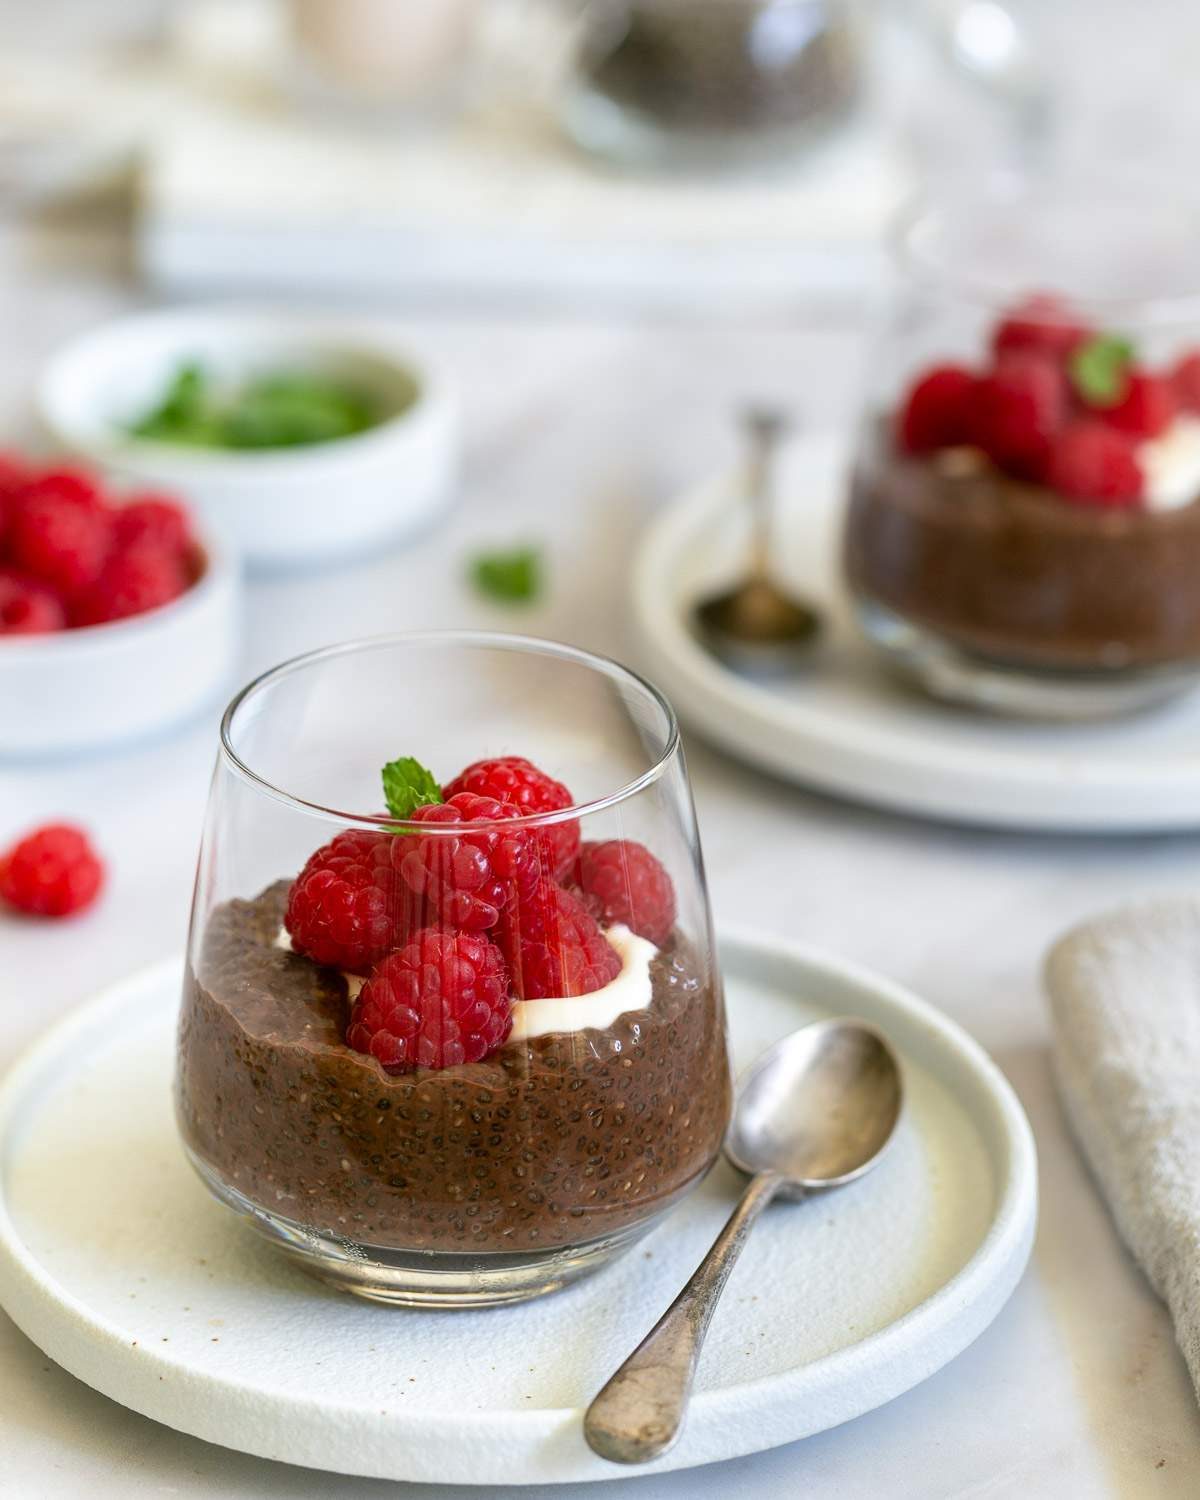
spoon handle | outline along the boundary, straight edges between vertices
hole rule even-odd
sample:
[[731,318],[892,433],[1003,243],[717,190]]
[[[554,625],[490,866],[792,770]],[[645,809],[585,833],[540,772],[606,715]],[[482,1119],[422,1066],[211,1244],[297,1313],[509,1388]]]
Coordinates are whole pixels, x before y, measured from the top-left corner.
[[584,1421],[584,1435],[590,1447],[603,1458],[628,1464],[649,1462],[671,1447],[681,1430],[703,1341],[712,1315],[734,1265],[757,1218],[784,1183],[781,1175],[768,1171],[753,1178],[733,1214],[681,1293],[648,1335],[608,1381],[589,1406]]
[[750,567],[752,577],[767,579],[771,572],[773,488],[774,462],[778,445],[787,429],[787,418],[781,410],[756,405],[745,412],[743,419],[749,442],[749,449],[745,483],[751,511],[751,546]]

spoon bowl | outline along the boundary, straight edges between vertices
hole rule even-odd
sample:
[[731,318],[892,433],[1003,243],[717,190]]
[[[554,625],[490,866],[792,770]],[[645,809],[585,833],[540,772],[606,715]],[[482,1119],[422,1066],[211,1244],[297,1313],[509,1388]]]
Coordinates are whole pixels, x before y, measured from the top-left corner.
[[844,1185],[869,1171],[891,1140],[902,1106],[902,1086],[896,1059],[880,1035],[858,1021],[832,1020],[816,1023],[787,1036],[766,1052],[745,1076],[724,1151],[729,1161],[748,1176],[770,1171],[784,1178],[779,1195],[795,1197]]

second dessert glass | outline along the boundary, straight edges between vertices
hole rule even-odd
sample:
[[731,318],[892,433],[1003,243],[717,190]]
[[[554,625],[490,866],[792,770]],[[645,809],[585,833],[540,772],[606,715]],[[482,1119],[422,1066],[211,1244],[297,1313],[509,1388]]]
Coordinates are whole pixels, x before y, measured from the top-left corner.
[[845,567],[861,623],[889,660],[938,696],[995,710],[1058,718],[1102,716],[1155,702],[1200,678],[1200,294],[1195,255],[1200,206],[1146,183],[1051,181],[1039,184],[987,186],[935,203],[910,217],[896,241],[898,290],[871,365],[872,383],[858,448],[845,536]]
[[[212,1192],[308,1269],[340,1287],[380,1301],[457,1306],[511,1301],[549,1291],[598,1266],[646,1231],[709,1170],[721,1144],[732,1101],[722,999],[694,814],[674,714],[655,689],[614,663],[552,642],[482,634],[428,634],[372,640],[323,650],[282,665],[244,689],[226,712],[200,858],[179,1039],[176,1108],[188,1157]],[[379,775],[389,765],[388,812]]]

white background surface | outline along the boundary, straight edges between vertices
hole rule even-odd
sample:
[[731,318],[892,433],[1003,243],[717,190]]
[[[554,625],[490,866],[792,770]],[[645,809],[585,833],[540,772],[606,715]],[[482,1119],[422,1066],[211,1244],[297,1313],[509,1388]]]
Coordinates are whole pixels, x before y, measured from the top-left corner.
[[[1136,893],[1189,887],[1198,869],[1194,838],[1044,839],[941,828],[832,803],[774,782],[693,743],[688,746],[715,906],[721,918],[826,945],[880,969],[945,1008],[989,1048],[1023,1097],[1042,1157],[1042,1222],[1032,1268],[1006,1312],[970,1351],[924,1386],[871,1416],[796,1446],[700,1472],[588,1488],[585,1500],[782,1500],[800,1495],[855,1500],[987,1500],[1006,1496],[1133,1500],[1200,1494],[1200,1419],[1165,1315],[1123,1252],[1067,1135],[1051,1083],[1038,967],[1045,945],[1070,921]],[[730,457],[728,412],[736,398],[761,391],[793,397],[815,427],[850,413],[860,347],[853,327],[481,321],[444,316],[403,320],[403,331],[449,361],[467,394],[467,469],[460,508],[447,524],[414,546],[352,570],[256,583],[250,591],[241,676],[327,639],[408,626],[512,625],[624,655],[626,559],[633,535],[650,508]],[[94,989],[181,946],[215,732],[212,713],[188,731],[120,757],[0,770],[0,835],[60,814],[89,823],[112,863],[111,887],[94,913],[70,926],[42,927],[0,917],[0,1068],[44,1025]],[[441,1499],[448,1491],[353,1481],[251,1459],[171,1433],[104,1400],[56,1369],[0,1315],[0,1495],[7,1499],[254,1496],[293,1500]],[[7,430],[17,421],[32,369],[58,340],[133,300],[102,237],[86,235],[87,266],[77,264],[78,245],[0,232],[0,415]],[[550,547],[551,597],[528,615],[500,613],[472,598],[459,582],[464,548],[528,536]]]

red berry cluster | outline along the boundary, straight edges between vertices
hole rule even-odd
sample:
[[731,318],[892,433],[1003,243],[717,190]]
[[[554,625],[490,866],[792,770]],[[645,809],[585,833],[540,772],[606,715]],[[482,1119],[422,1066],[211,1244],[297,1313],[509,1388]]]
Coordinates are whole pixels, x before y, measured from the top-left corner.
[[12,456],[0,455],[0,635],[38,634],[110,622],[157,608],[180,596],[203,572],[204,560],[185,511],[176,501],[156,495],[140,495],[119,503],[106,496],[94,479],[77,470],[36,468]]
[[[947,363],[927,370],[910,386],[898,416],[897,435],[901,447],[911,454],[927,454],[951,447],[970,446],[982,451],[998,469],[1016,478],[1045,486],[1065,501],[1108,507],[1135,506],[1143,500],[1144,480],[1137,444],[1163,434],[1180,411],[1200,412],[1200,353],[1186,354],[1171,371],[1155,373],[1136,362],[1126,344],[1088,328],[1058,297],[1039,293],[999,322],[992,334],[990,363],[982,371]],[[1087,375],[1100,362],[1100,378]]]
[[312,855],[290,889],[284,922],[295,950],[317,961],[368,977],[351,1012],[346,1042],[394,1072],[478,1062],[502,1045],[510,1033],[513,1001],[585,995],[613,981],[621,961],[601,929],[621,923],[662,946],[675,922],[675,889],[659,861],[641,845],[627,841],[581,844],[578,820],[566,819],[530,828],[520,820],[531,814],[568,811],[574,803],[569,790],[521,757],[476,762],[442,789],[443,801],[416,807],[408,820],[430,832],[345,832]]
[[23,837],[0,857],[0,899],[16,910],[36,916],[61,917],[72,915],[90,906],[100,892],[104,876],[103,866],[83,831],[71,825],[54,824],[41,827]]

